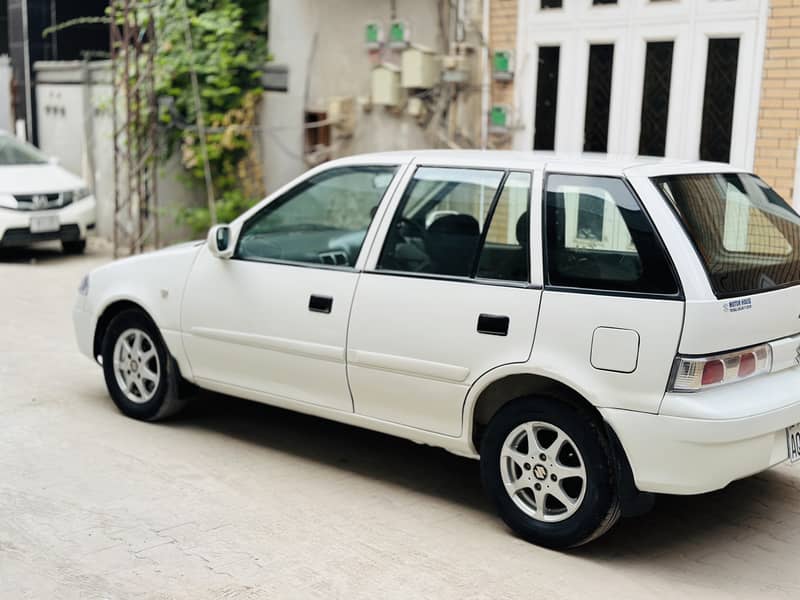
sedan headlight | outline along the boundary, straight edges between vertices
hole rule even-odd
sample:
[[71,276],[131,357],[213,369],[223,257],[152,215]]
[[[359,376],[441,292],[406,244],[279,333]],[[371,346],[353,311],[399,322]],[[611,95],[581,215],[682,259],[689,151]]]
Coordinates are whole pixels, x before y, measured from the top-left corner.
[[79,295],[84,296],[88,296],[90,283],[89,280],[89,276],[87,273],[82,279],[79,285],[78,290]]
[[13,195],[9,194],[0,194],[0,208],[16,209],[18,208],[18,204],[16,199]]
[[91,190],[85,187],[72,191],[64,192],[62,195],[62,205],[67,205],[74,202],[84,199],[91,195]]

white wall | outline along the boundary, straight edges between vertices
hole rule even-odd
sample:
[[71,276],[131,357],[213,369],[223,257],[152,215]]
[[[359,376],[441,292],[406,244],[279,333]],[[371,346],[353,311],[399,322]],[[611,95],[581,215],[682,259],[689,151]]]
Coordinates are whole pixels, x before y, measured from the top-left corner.
[[12,113],[11,90],[12,70],[10,60],[7,55],[0,55],[0,129],[11,133],[14,129],[12,119]]
[[[275,63],[289,65],[289,93],[267,92],[263,103],[262,122],[262,154],[266,187],[271,192],[308,168],[303,161],[303,117],[305,107],[324,110],[329,98],[338,96],[369,97],[372,64],[364,44],[364,31],[367,21],[381,21],[386,29],[390,20],[390,2],[386,0],[298,0],[270,3],[270,49]],[[383,107],[376,107],[369,113],[357,108],[357,124],[354,137],[337,147],[337,156],[373,151],[429,147],[436,143],[407,115],[390,115]],[[396,0],[397,17],[410,23],[412,42],[430,47],[440,52],[444,49],[439,31],[438,0]],[[398,53],[386,53],[387,61],[399,65],[400,59]]]
[[[47,154],[58,158],[61,166],[82,177],[94,190],[98,203],[97,234],[109,240],[113,234],[114,196],[114,159],[111,112],[112,92],[108,62],[90,62],[88,75],[82,62],[36,63],[37,114],[39,125],[39,147]],[[159,212],[162,243],[176,242],[192,237],[188,228],[175,224],[177,211],[184,206],[202,204],[201,190],[188,189],[178,178],[182,170],[176,159],[159,169]]]

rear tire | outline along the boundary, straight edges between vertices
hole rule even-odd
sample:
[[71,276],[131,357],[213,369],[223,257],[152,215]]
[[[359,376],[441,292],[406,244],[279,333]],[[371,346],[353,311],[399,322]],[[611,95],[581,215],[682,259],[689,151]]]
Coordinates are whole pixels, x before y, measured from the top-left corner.
[[142,311],[131,309],[122,312],[112,319],[105,333],[102,343],[103,370],[109,394],[121,412],[129,417],[146,421],[156,421],[164,419],[177,413],[187,404],[190,386],[180,375],[176,362],[169,353],[157,328]]
[[78,240],[76,241],[62,241],[62,248],[64,253],[70,255],[75,255],[84,254],[86,247],[86,240]]
[[481,443],[481,472],[484,486],[505,523],[521,537],[535,544],[556,549],[575,547],[593,540],[609,530],[620,517],[620,506],[615,479],[616,472],[610,445],[601,424],[588,412],[552,398],[544,397],[529,397],[510,402],[495,415],[489,424]]

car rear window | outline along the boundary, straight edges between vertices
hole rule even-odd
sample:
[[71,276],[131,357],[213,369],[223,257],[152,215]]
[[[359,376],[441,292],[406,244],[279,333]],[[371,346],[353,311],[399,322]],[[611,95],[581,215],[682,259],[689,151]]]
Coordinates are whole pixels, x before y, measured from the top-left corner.
[[675,210],[696,247],[705,266],[714,292],[720,298],[771,290],[800,282],[800,217],[775,191],[754,175],[738,173],[679,174],[655,178],[653,182]]

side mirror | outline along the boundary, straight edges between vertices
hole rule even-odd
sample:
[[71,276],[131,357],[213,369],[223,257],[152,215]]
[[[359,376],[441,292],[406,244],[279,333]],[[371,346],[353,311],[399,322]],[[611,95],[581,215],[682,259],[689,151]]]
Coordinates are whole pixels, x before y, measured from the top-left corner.
[[230,226],[226,225],[218,225],[211,228],[208,235],[207,242],[208,247],[212,255],[218,258],[227,259],[233,257],[234,247]]

